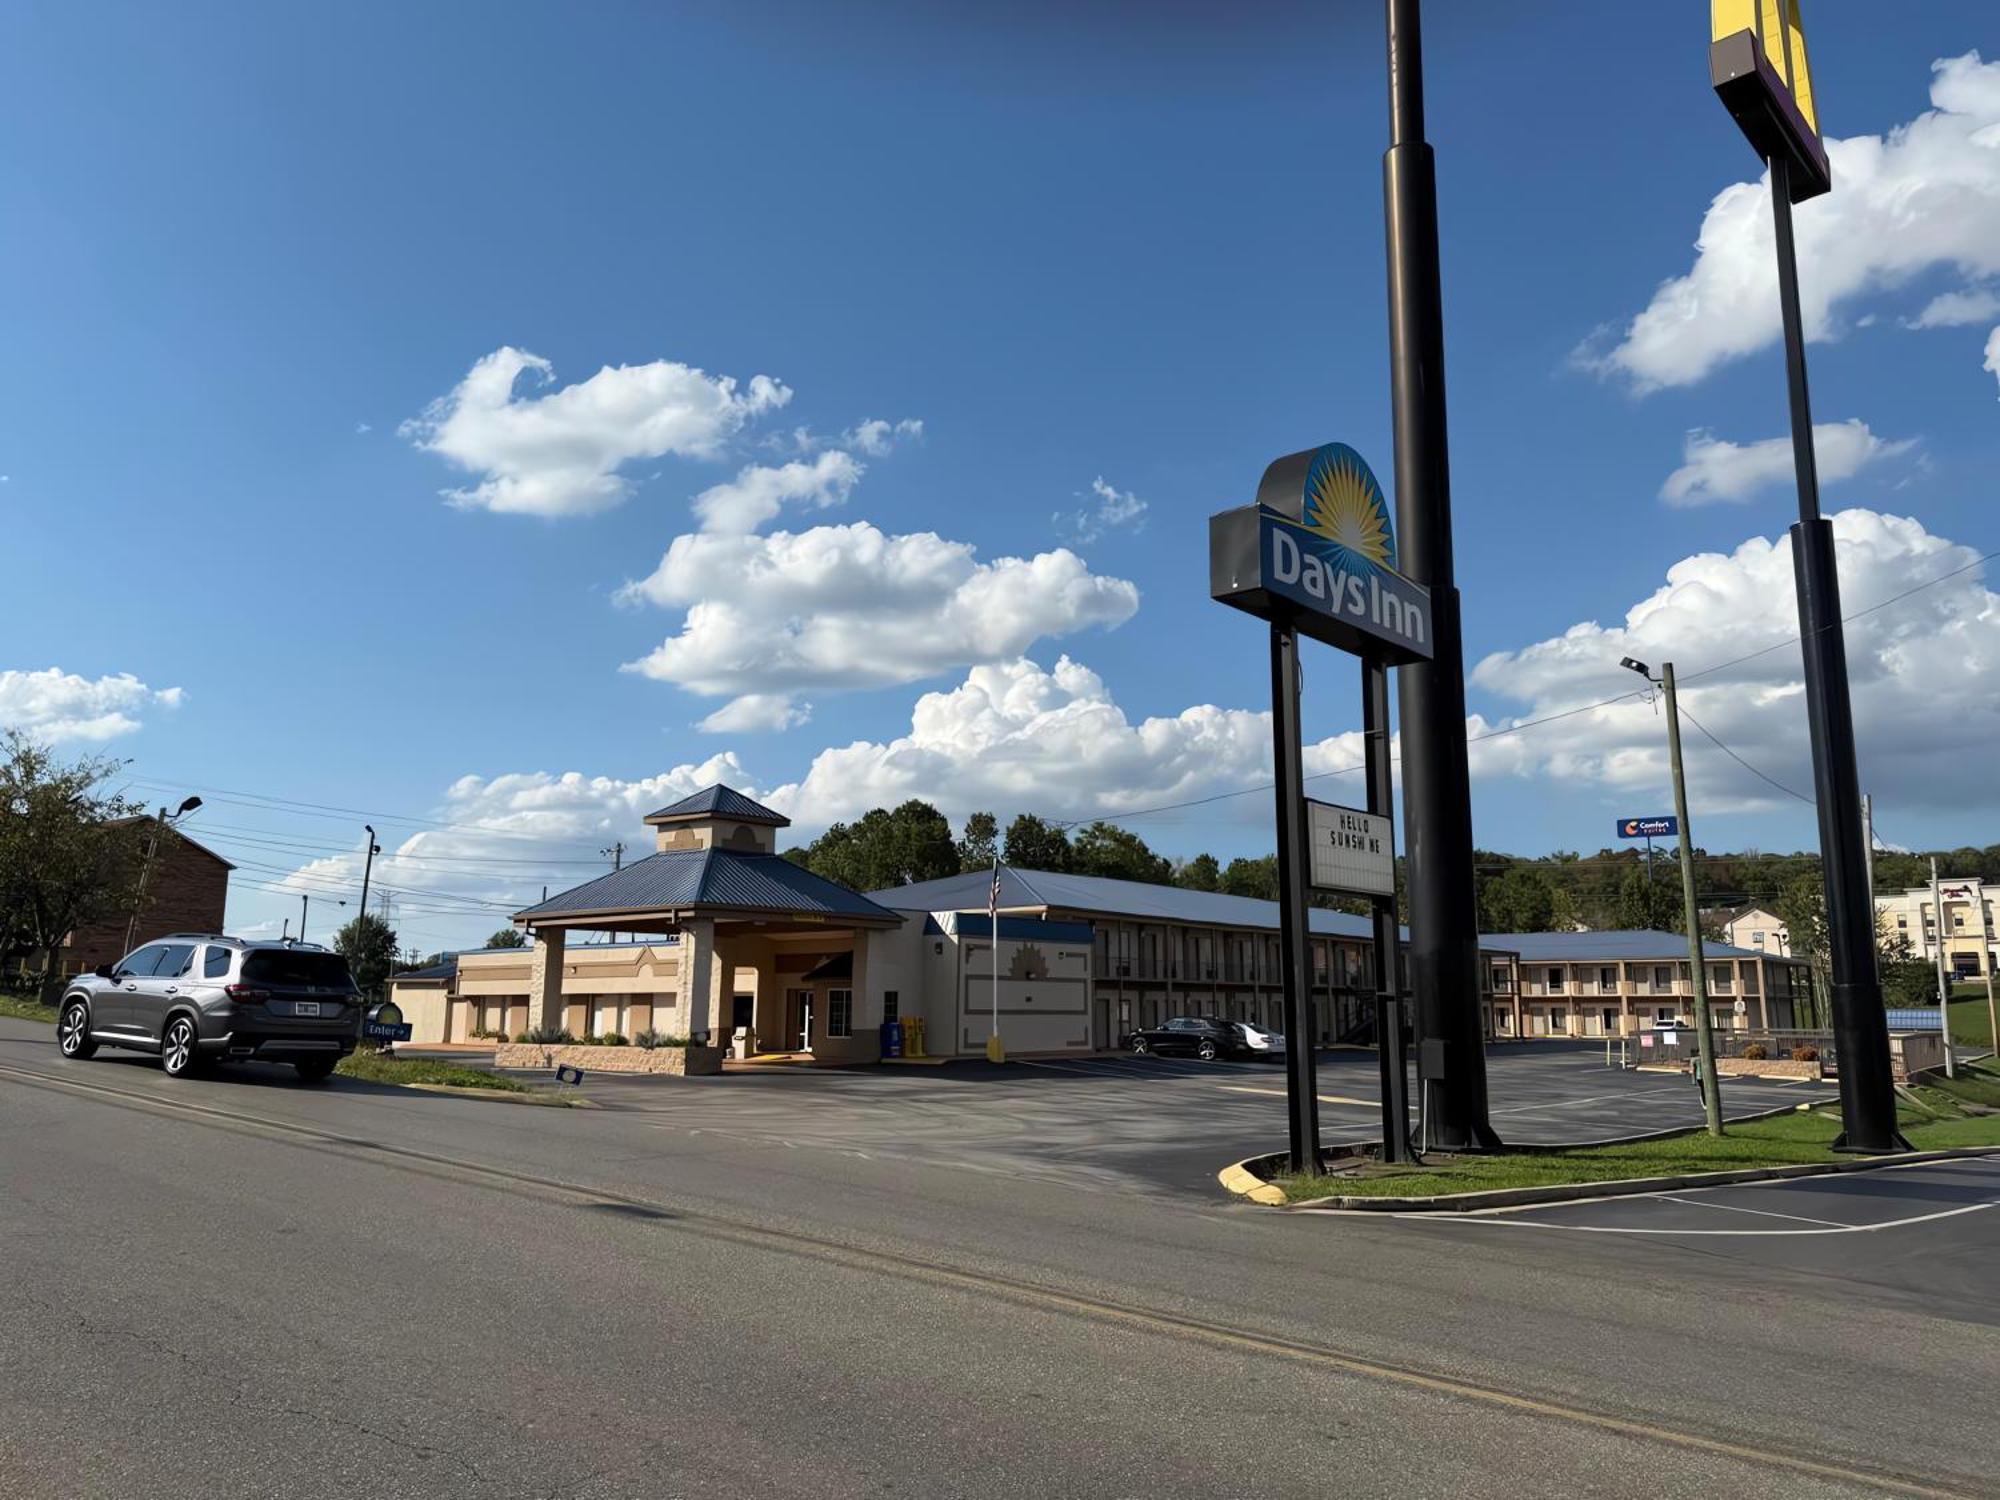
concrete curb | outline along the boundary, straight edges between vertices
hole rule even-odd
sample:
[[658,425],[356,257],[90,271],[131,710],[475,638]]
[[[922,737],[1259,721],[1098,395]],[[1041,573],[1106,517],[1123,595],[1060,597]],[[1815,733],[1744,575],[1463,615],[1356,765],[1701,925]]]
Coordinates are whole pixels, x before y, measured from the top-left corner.
[[1284,1190],[1260,1177],[1250,1169],[1249,1163],[1265,1161],[1266,1157],[1254,1157],[1225,1167],[1217,1173],[1218,1182],[1230,1192],[1268,1206],[1284,1206],[1288,1201]]
[[1847,1162],[1795,1164],[1679,1175],[1509,1189],[1486,1190],[1426,1197],[1344,1196],[1278,1205],[1295,1212],[1460,1213],[1479,1210],[1581,1200],[1642,1196],[1667,1190],[1684,1190],[1752,1182],[1857,1172],[1942,1161],[2000,1156],[2000,1147],[1966,1147],[1924,1152],[1899,1153]]

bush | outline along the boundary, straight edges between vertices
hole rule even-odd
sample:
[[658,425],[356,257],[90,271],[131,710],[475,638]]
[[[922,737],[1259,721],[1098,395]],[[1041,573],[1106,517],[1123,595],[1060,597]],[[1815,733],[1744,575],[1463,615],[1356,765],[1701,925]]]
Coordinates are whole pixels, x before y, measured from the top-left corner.
[[684,1048],[689,1045],[687,1037],[648,1029],[638,1033],[631,1039],[633,1044],[645,1050],[652,1050],[663,1047],[674,1048]]
[[1759,1042],[1751,1042],[1742,1049],[1741,1056],[1746,1060],[1766,1060],[1769,1056],[1769,1052],[1765,1045]]
[[576,1039],[566,1027],[553,1027],[543,1026],[529,1029],[521,1034],[518,1040],[527,1043],[547,1045],[561,1045],[574,1044]]
[[604,1034],[598,1039],[600,1044],[606,1046],[623,1046],[628,1045],[628,1039],[622,1034],[614,1032],[609,1032]]
[[1817,1047],[1810,1045],[1805,1045],[1793,1049],[1792,1060],[1802,1062],[1814,1062],[1819,1060],[1819,1053]]

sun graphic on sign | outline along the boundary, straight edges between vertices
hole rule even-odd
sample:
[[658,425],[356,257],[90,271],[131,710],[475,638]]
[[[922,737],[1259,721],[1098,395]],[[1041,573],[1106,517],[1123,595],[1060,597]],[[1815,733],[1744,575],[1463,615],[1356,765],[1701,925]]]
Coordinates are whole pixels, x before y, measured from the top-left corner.
[[1383,494],[1371,470],[1357,452],[1343,444],[1330,444],[1315,453],[1304,483],[1304,521],[1307,529],[1323,540],[1332,560],[1365,571],[1378,567],[1394,569],[1396,560],[1394,539]]

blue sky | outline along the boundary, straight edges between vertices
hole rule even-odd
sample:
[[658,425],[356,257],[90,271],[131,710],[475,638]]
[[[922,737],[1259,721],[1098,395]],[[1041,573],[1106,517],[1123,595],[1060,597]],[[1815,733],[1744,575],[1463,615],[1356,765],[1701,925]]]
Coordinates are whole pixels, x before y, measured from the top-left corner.
[[[0,189],[0,314],[14,350],[0,374],[0,500],[11,582],[0,719],[125,758],[149,800],[185,785],[272,800],[213,801],[189,827],[243,863],[232,921],[276,922],[294,888],[349,895],[358,819],[292,804],[380,812],[412,940],[427,948],[483,934],[527,882],[564,884],[654,801],[719,770],[813,826],[900,795],[1071,818],[1195,799],[1260,780],[1266,692],[1259,626],[1206,600],[1205,516],[1248,499],[1269,458],[1336,437],[1368,453],[1391,488],[1379,163],[1387,128],[1377,5],[932,7],[928,6],[15,6],[0,25],[0,111],[21,150]],[[1758,165],[1707,88],[1701,6],[1429,6],[1430,136],[1439,151],[1454,484],[1468,654],[1481,729],[1612,697],[1624,649],[1697,667],[1783,640],[1791,608],[1782,540],[1794,498],[1759,445],[1786,434],[1780,357],[1727,289],[1755,257],[1753,183]],[[2000,81],[2000,34],[1990,4],[1820,5],[1809,15],[1826,133],[1864,140],[1829,198],[1801,208],[1818,421],[1829,512],[1842,511],[1850,611],[1994,551],[2000,345]],[[1897,842],[1994,840],[1995,602],[1973,568],[1855,626],[1863,770]],[[1524,852],[1603,845],[1613,816],[1662,809],[1665,765],[1651,709],[1631,701],[1483,743],[1475,758],[1479,841]],[[1810,791],[1794,646],[1689,695],[1704,724],[1780,783]],[[1698,745],[1696,822],[1709,846],[1810,847],[1812,813]],[[1133,823],[1171,853],[1266,848],[1268,803],[1254,794]],[[1352,763],[1350,663],[1313,651],[1306,727],[1317,770]],[[462,399],[469,372],[506,348],[535,356],[496,410]],[[726,484],[735,521],[704,523],[693,500]],[[1654,292],[1688,276],[1682,319]],[[728,730],[695,726],[747,693]],[[525,493],[544,514],[492,508]]]

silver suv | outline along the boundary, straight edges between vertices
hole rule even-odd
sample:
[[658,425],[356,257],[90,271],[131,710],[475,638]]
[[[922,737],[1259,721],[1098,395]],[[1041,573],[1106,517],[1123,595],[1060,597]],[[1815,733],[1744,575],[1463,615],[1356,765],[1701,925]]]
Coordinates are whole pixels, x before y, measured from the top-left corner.
[[88,1059],[101,1044],[157,1053],[168,1076],[183,1077],[215,1059],[254,1059],[291,1063],[305,1082],[323,1081],[356,1045],[361,1017],[360,995],[343,956],[313,944],[253,942],[216,934],[176,933],[147,944],[119,961],[73,980],[62,997],[57,1037],[63,1057]]

